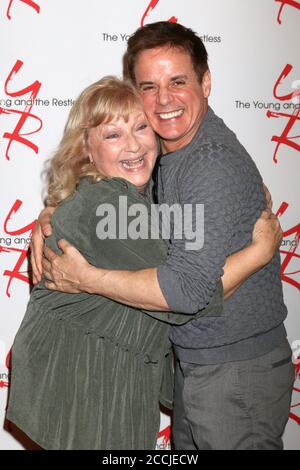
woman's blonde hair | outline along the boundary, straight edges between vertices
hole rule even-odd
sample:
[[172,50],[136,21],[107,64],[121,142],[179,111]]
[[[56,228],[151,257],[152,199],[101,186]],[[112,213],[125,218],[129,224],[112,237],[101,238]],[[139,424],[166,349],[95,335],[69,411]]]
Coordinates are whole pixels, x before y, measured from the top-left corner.
[[101,178],[94,165],[90,162],[88,144],[88,135],[89,129],[99,126],[101,123],[108,122],[115,118],[123,117],[127,123],[130,113],[138,107],[142,107],[141,99],[131,83],[124,81],[112,76],[107,76],[86,88],[79,96],[72,107],[67,121],[62,139],[53,157],[49,160],[47,172],[48,190],[47,205],[55,206],[74,192],[81,177],[90,176],[96,181]]

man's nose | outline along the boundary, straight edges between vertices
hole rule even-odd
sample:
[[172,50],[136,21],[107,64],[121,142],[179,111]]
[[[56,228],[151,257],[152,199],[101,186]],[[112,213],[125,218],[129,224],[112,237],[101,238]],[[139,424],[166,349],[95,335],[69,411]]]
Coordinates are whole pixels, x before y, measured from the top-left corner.
[[172,101],[172,95],[167,87],[160,87],[157,93],[157,103],[164,106],[168,104]]

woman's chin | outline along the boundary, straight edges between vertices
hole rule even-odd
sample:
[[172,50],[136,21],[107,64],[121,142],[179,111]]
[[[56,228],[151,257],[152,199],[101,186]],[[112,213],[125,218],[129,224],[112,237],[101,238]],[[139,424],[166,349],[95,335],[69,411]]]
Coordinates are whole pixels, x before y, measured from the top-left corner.
[[142,187],[147,186],[148,183],[151,177],[151,173],[149,172],[138,172],[134,173],[124,172],[123,174],[123,178],[124,178],[137,187]]

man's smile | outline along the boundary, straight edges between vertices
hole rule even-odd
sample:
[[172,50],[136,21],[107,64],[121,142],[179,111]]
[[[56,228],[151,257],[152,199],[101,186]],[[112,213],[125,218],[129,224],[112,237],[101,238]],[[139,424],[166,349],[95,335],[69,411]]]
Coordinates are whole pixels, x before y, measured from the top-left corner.
[[158,113],[158,115],[161,119],[165,120],[174,118],[178,117],[182,115],[184,111],[183,109],[179,109],[181,110],[166,112],[168,113]]

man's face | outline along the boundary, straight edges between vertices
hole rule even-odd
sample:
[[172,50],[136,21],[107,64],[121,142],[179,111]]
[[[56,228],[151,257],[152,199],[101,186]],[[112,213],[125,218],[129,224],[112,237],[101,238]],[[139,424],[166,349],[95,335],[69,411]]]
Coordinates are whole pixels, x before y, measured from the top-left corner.
[[179,49],[167,47],[160,47],[153,49],[145,50],[138,56],[135,68],[136,85],[142,97],[146,114],[153,129],[161,137],[162,148],[164,153],[177,150],[185,146],[191,141],[200,125],[207,110],[207,99],[210,93],[211,84],[209,71],[206,72],[200,85],[188,53]]

